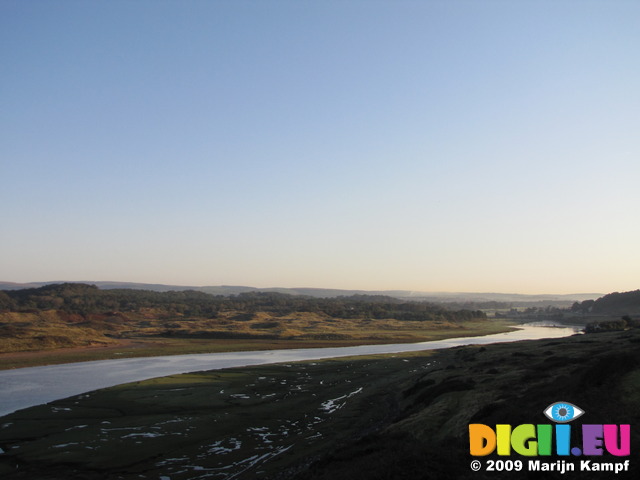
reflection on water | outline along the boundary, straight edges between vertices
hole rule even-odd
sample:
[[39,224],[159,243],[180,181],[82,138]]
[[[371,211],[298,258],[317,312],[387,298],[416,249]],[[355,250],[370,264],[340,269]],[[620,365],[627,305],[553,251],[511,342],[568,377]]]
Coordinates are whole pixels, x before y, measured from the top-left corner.
[[576,333],[578,328],[551,325],[539,326],[524,324],[515,331],[478,337],[465,337],[409,344],[370,345],[353,347],[320,348],[182,355],[97,361],[0,371],[0,416],[20,409],[110,386],[162,376],[198,371],[273,363],[321,359],[345,356],[407,352],[447,348],[455,346],[562,337]]

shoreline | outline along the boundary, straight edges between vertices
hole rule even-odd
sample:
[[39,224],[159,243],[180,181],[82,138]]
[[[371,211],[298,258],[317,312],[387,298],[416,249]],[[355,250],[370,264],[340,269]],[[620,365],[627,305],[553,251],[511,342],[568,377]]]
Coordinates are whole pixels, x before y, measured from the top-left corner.
[[[239,479],[272,478],[328,480],[371,477],[381,473],[387,478],[418,478],[427,471],[446,478],[479,478],[468,466],[468,430],[468,423],[496,424],[504,421],[510,424],[545,422],[543,408],[560,399],[574,402],[588,413],[590,422],[636,424],[638,418],[639,330],[473,346],[392,355],[343,358],[309,362],[291,362],[167,376],[94,391],[17,412],[3,418],[5,428],[0,430],[0,442],[7,449],[0,457],[0,473],[14,479],[40,479],[46,471],[55,478],[83,478],[95,480],[111,475],[133,480],[141,477],[195,478],[199,475],[225,473]],[[424,455],[430,451],[443,452],[442,445],[449,447],[447,455]],[[512,472],[496,473],[495,478],[509,478]],[[611,395],[619,399],[614,410],[610,408]],[[630,459],[637,475],[637,454]],[[638,434],[633,430],[631,444],[637,444]]]
[[185,338],[181,339],[169,338],[135,338],[119,339],[117,344],[80,346],[56,349],[0,353],[0,371],[13,369],[103,360],[193,354],[206,354],[251,351],[276,350],[311,348],[332,348],[392,344],[415,343],[443,340],[450,338],[483,336],[492,334],[509,332],[517,329],[518,324],[506,321],[493,321],[486,324],[471,324],[458,329],[433,330],[420,336],[390,336],[378,338],[329,339],[325,340],[311,339],[225,339]]
[[167,355],[152,357],[111,359],[102,361],[84,362],[7,370],[0,372],[0,383],[3,387],[4,393],[0,406],[0,413],[5,414],[34,405],[44,404],[59,399],[117,385],[191,372],[218,370],[227,368],[271,364],[383,354],[400,354],[408,352],[427,351],[467,345],[485,345],[490,343],[515,342],[521,340],[533,340],[543,338],[559,338],[572,335],[574,329],[564,328],[524,327],[505,333],[448,338],[434,341],[403,344],[361,345],[353,347],[309,348],[231,352],[208,354]]

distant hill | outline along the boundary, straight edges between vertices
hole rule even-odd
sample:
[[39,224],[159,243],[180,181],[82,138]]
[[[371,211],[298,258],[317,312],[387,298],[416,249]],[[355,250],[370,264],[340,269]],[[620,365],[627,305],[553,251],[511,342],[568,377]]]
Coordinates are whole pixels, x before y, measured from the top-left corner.
[[573,305],[572,311],[585,314],[610,315],[640,315],[640,289],[635,291],[610,293],[595,300],[586,300]]
[[193,290],[211,294],[227,296],[250,292],[269,292],[325,298],[358,295],[383,295],[397,298],[440,303],[491,302],[524,303],[537,302],[579,302],[587,300],[593,300],[604,295],[600,293],[583,293],[556,295],[552,294],[529,295],[525,294],[458,292],[423,292],[403,290],[383,290],[379,291],[330,289],[318,288],[259,288],[247,286],[188,286],[108,281],[75,281],[69,282],[53,281],[49,282],[15,283],[11,282],[0,282],[0,290],[14,290],[28,288],[35,288],[58,283],[82,283],[95,285],[102,289],[133,289],[148,290],[160,292]]
[[[4,282],[0,281],[0,290],[16,290],[30,288],[39,288],[48,285],[68,283],[76,283],[96,285],[101,289],[136,289],[162,292],[169,291],[201,290],[208,287],[185,286],[181,286],[158,284],[137,283],[129,282],[101,281],[60,281],[38,282],[21,283],[9,282]],[[249,291],[252,289],[248,288],[242,291]]]
[[[191,290],[162,292],[140,289],[101,289],[94,285],[79,283],[62,283],[33,288],[0,291],[0,353],[46,350],[78,346],[111,346],[119,339],[138,341],[153,338],[224,340],[295,341],[298,347],[317,341],[378,342],[384,337],[391,343],[406,341],[425,341],[429,332],[437,330],[454,335],[466,328],[476,332],[497,329],[482,311],[414,301],[379,295],[360,295],[325,298],[270,292],[246,292],[230,296],[217,295]],[[497,325],[499,331],[505,327]]]

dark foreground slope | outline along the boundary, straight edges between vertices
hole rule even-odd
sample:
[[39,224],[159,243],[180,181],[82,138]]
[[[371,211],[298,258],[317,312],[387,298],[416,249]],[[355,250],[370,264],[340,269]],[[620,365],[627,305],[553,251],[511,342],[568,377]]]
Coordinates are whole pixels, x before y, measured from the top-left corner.
[[[587,412],[576,423],[631,424],[631,471],[618,474],[615,478],[638,478],[640,413],[640,331],[634,330],[547,340],[468,347],[383,358],[373,357],[299,363],[187,374],[116,387],[24,410],[0,419],[0,476],[9,479],[268,479],[322,480],[358,479],[534,478],[536,474],[524,473],[471,472],[468,448],[468,424],[473,423],[495,424],[550,423],[541,412],[550,404],[560,400],[574,403]],[[544,478],[613,478],[610,472],[544,474]],[[618,459],[608,455],[600,460],[612,462]]]

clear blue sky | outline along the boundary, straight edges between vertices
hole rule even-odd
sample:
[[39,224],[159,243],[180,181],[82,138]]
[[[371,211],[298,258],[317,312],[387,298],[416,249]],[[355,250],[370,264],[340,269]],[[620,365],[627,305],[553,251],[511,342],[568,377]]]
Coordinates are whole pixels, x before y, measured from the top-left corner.
[[59,280],[116,280],[192,285],[227,284],[439,291],[493,291],[531,293],[605,292],[640,289],[640,1],[482,1],[142,1],[42,1],[0,0],[0,280],[21,282]]

